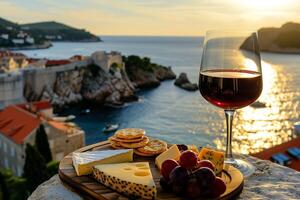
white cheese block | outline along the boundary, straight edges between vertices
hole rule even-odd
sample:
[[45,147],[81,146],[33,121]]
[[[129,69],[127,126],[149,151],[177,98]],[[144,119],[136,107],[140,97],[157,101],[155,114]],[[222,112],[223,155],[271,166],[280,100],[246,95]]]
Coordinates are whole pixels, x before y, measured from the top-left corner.
[[162,153],[158,156],[156,157],[155,162],[156,166],[160,169],[161,169],[161,166],[164,161],[168,159],[172,159],[179,160],[179,158],[181,154],[176,144],[173,145],[166,151]]
[[109,164],[105,164],[97,165],[93,167],[93,175],[96,180],[110,188],[124,194],[129,197],[135,199],[154,199],[157,193],[156,188],[151,172],[148,162],[137,162],[135,163],[131,163]]
[[129,162],[133,161],[133,150],[131,149],[122,149],[118,150],[112,150],[94,151],[79,153],[73,153],[72,157],[73,163],[73,165],[78,176],[90,174],[92,173],[92,167],[95,165],[99,164],[120,163],[125,162]]

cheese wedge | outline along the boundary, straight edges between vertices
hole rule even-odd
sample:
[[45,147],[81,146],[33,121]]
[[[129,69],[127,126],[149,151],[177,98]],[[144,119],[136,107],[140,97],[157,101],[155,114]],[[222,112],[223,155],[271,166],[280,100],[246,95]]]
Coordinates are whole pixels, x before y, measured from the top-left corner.
[[220,151],[216,151],[205,147],[203,147],[198,155],[199,159],[202,160],[210,160],[215,166],[215,174],[218,174],[222,172],[224,163],[224,159],[225,157],[224,153]]
[[122,149],[118,150],[112,150],[94,151],[79,153],[73,153],[72,157],[73,163],[73,165],[78,176],[87,175],[92,173],[92,168],[94,165],[101,164],[120,163],[125,162],[129,162],[133,161],[133,150],[131,149]]
[[157,191],[150,169],[148,162],[138,162],[134,163],[130,163],[110,164],[97,165],[93,167],[93,175],[95,179],[106,186],[123,194],[133,199],[155,199]]
[[161,169],[161,166],[164,161],[168,159],[172,159],[179,160],[179,158],[181,154],[176,144],[173,145],[166,151],[162,153],[158,156],[156,157],[155,162],[156,166],[160,169]]

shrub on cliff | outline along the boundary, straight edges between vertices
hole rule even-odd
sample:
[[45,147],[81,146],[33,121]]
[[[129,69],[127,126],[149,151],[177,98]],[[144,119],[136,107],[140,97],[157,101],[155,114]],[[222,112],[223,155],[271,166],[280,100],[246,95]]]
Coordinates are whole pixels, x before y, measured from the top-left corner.
[[47,163],[51,161],[52,160],[52,156],[51,151],[49,145],[47,134],[46,135],[45,129],[43,124],[42,123],[38,129],[37,128],[35,140],[35,145],[40,154],[42,155],[46,162]]
[[138,56],[134,55],[131,55],[127,57],[123,56],[123,61],[125,64],[125,66],[131,68],[129,67],[134,66],[143,69],[144,71],[153,72],[154,68],[153,70],[154,65],[151,62],[150,58],[146,57],[142,58]]
[[26,155],[24,168],[23,173],[23,177],[26,178],[27,186],[28,190],[32,193],[37,187],[38,186],[49,178],[49,176],[47,172],[46,164],[44,159],[41,155],[36,149],[36,148],[29,144],[26,144],[26,148],[25,151]]

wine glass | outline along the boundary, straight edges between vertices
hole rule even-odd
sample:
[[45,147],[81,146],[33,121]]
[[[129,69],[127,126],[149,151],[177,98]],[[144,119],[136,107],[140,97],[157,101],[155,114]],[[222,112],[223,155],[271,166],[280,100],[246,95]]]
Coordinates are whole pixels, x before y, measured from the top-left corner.
[[261,62],[257,36],[256,32],[242,31],[227,31],[216,30],[212,31],[208,31],[205,37],[199,77],[199,89],[201,94],[207,101],[216,106],[224,109],[225,113],[227,129],[227,137],[225,163],[232,164],[242,172],[245,177],[250,176],[255,170],[254,166],[246,161],[241,159],[234,159],[232,153],[232,123],[235,111],[237,109],[245,107],[256,101],[260,95],[262,90],[262,81]]

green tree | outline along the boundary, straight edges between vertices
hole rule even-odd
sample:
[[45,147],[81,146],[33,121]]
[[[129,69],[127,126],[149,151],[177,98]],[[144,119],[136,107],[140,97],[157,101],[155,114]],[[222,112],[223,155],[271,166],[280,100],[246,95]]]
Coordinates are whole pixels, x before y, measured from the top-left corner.
[[[23,200],[27,199],[30,193],[29,192],[27,189],[26,179],[25,179],[21,177],[13,176],[12,171],[10,170],[4,170],[2,169],[0,170],[1,182],[0,186],[1,184],[2,199],[5,200]],[[1,196],[0,198],[1,200]]]
[[8,188],[6,182],[5,177],[2,173],[1,171],[0,176],[0,200],[4,200],[9,199],[9,195]]
[[46,162],[47,163],[51,161],[52,159],[51,151],[49,145],[47,134],[46,135],[45,129],[43,124],[41,124],[39,128],[37,130],[35,140],[35,145],[40,154],[43,156]]
[[23,173],[23,177],[26,178],[27,182],[27,186],[29,191],[32,192],[36,189],[38,185],[39,185],[45,181],[49,178],[49,176],[47,172],[46,164],[44,159],[38,151],[32,145],[28,144],[26,144],[26,151],[25,149],[26,154],[25,163]]
[[50,177],[51,177],[58,173],[59,163],[58,161],[52,161],[48,163],[47,164],[47,171]]

